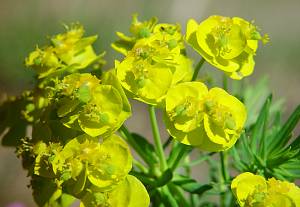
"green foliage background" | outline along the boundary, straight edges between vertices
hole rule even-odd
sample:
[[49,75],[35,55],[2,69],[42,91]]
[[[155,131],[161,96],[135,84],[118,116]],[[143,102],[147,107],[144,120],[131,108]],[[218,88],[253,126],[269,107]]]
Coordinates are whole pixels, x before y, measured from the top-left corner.
[[[300,85],[300,66],[299,61],[300,41],[299,12],[300,2],[296,0],[283,1],[277,0],[225,0],[166,0],[162,1],[156,0],[85,0],[0,0],[0,100],[4,93],[15,94],[32,85],[32,72],[24,68],[23,63],[24,58],[33,48],[36,43],[43,44],[43,40],[46,35],[56,33],[63,30],[59,23],[68,23],[78,21],[84,25],[88,34],[98,34],[100,38],[95,45],[98,52],[107,50],[106,58],[108,62],[106,68],[112,67],[114,58],[121,57],[110,48],[110,43],[117,39],[114,31],[126,31],[131,21],[131,14],[137,12],[141,20],[156,16],[163,22],[179,22],[184,26],[188,18],[194,18],[199,21],[211,15],[216,14],[227,16],[239,16],[249,20],[254,19],[259,27],[271,36],[271,43],[258,50],[254,75],[246,79],[254,84],[258,78],[265,75],[269,77],[270,87],[275,99],[282,98],[286,99],[286,114],[290,114],[300,101],[299,89]],[[25,188],[29,181],[21,167],[20,161],[15,156],[12,149],[0,147],[0,207],[10,202],[15,201],[25,202],[28,206],[34,206],[31,195],[31,191]],[[148,121],[142,114],[146,108],[140,104],[134,102],[133,111],[135,118],[128,121],[128,125],[133,131],[142,132],[147,131],[146,135],[150,136],[151,132],[143,127],[149,126]],[[193,173],[199,180],[205,180],[206,171],[199,169]],[[212,68],[207,64],[203,69],[205,71]]]

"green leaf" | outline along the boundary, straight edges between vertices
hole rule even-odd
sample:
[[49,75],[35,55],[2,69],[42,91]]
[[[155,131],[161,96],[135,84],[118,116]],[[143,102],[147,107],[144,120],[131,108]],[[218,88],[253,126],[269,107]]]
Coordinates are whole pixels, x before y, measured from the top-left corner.
[[160,187],[165,185],[171,181],[173,177],[173,173],[171,169],[166,169],[168,170],[164,171],[162,175],[156,180],[155,185],[156,187]]
[[201,185],[200,184],[195,182],[196,183],[188,183],[181,186],[184,190],[193,194],[196,194],[201,195],[205,192],[213,188],[212,187],[212,186],[207,184]]
[[230,152],[234,160],[234,165],[238,170],[242,172],[243,170],[244,172],[244,168],[245,170],[247,166],[244,165],[242,161],[241,163],[241,158],[240,158],[236,148],[236,146],[234,146],[230,149],[229,153]]
[[153,187],[156,186],[155,180],[147,175],[146,174],[134,171],[131,171],[130,174],[134,176],[140,180],[143,181],[141,182],[147,185],[149,185]]
[[166,149],[172,141],[173,140],[172,136],[169,136],[167,140],[165,141],[163,145],[163,149]]
[[52,180],[51,179],[43,178],[38,176],[34,176],[31,182],[31,185],[33,189],[33,196],[36,203],[41,207],[48,206],[52,206],[52,202],[53,203],[61,196],[62,192],[61,188]]
[[6,133],[5,134],[2,139],[2,145],[5,146],[14,146],[14,147],[19,145],[20,143],[21,145],[21,138],[23,138],[26,136],[26,132],[27,124],[25,121],[22,121],[21,118],[18,122],[17,120],[15,124],[10,127],[8,132]]
[[183,160],[193,149],[193,147],[176,142],[175,142],[168,159],[167,162],[171,169],[174,170],[176,169],[182,159]]
[[132,137],[137,144],[142,148],[145,154],[146,154],[153,164],[159,162],[159,160],[157,156],[153,145],[151,143],[150,144],[146,138],[136,133],[131,133]]
[[76,99],[62,98],[60,101],[60,105],[57,111],[57,115],[60,117],[63,117],[75,110],[78,105],[79,107],[80,102],[77,100]]
[[278,150],[282,149],[288,142],[291,136],[290,136],[293,130],[296,126],[300,118],[300,104],[294,111],[283,126],[281,128],[277,134],[274,138],[273,143],[272,141],[268,147],[268,153],[272,156],[276,154]]
[[72,196],[68,194],[63,193],[59,200],[60,207],[69,207],[73,204],[76,199]]
[[188,177],[180,176],[178,177],[172,181],[175,184],[180,186],[181,188],[190,193],[195,194],[201,195],[207,191],[213,188],[213,186],[208,184],[206,184],[202,185],[200,184],[195,180]]
[[111,47],[118,52],[122,53],[123,55],[127,55],[128,51],[129,51],[133,48],[134,44],[135,43],[123,40],[119,40],[115,41],[115,42],[111,44]]
[[14,100],[9,100],[0,105],[0,135],[2,135],[2,145],[7,146],[17,146],[22,143],[21,142],[21,138],[25,138],[26,134],[27,123],[22,117],[21,111],[23,110],[25,106],[25,101],[22,99],[18,98]]
[[130,146],[134,148],[134,149],[143,160],[146,163],[151,167],[155,167],[153,165],[152,159],[144,152],[143,146],[142,146],[135,140],[130,132],[125,125],[122,125],[119,130],[122,136],[130,145]]
[[300,149],[300,136],[299,134],[297,138],[295,138],[295,139],[289,146],[292,148],[290,149],[297,150],[295,149]]
[[39,122],[33,125],[32,133],[32,137],[34,141],[38,141],[43,140],[44,142],[48,142],[50,141],[52,136],[50,127],[49,128],[48,124],[43,123]]
[[84,168],[78,177],[73,189],[73,193],[76,194],[77,194],[83,191],[83,189],[84,189],[87,177],[87,173],[85,168]]
[[59,141],[65,143],[71,139],[78,136],[79,133],[83,133],[82,132],[68,128],[65,126],[59,121],[54,120],[52,121],[53,120],[49,121],[49,126],[51,130],[52,138],[56,138],[58,142]]
[[272,95],[269,95],[264,104],[260,112],[252,131],[251,140],[250,142],[251,148],[254,154],[256,154],[258,147],[258,146],[260,142],[259,150],[260,154],[264,154],[265,148],[266,147],[265,142],[265,127],[266,127],[269,110],[272,98]]
[[242,160],[246,160],[248,161],[253,160],[253,155],[250,147],[250,143],[248,138],[245,133],[242,133],[237,145],[235,145],[239,147],[239,151],[242,155]]

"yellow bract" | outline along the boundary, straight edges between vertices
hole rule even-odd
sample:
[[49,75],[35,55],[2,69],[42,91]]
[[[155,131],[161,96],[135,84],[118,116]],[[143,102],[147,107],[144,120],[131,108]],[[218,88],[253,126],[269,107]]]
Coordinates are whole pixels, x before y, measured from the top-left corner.
[[209,90],[207,88],[203,83],[197,82],[185,82],[172,87],[168,92],[166,98],[166,105],[165,122],[169,133],[176,139],[182,143],[195,146],[203,150],[210,151],[221,151],[230,148],[236,141],[239,137],[244,125],[247,116],[245,106],[237,99],[220,88],[213,88]]
[[295,185],[295,184],[284,181],[277,180],[273,178],[266,180],[263,176],[255,175],[249,172],[246,172],[239,175],[232,181],[231,188],[240,206],[250,207],[254,206],[269,207],[300,207],[300,188]]
[[183,82],[191,79],[192,75],[192,61],[183,54],[184,47],[183,38],[180,32],[180,26],[171,24],[155,24],[154,20],[142,23],[135,20],[132,26],[131,31],[134,37],[127,37],[118,33],[121,40],[113,44],[113,48],[127,56],[120,62],[116,62],[117,76],[123,86],[133,98],[152,105],[161,105],[165,97],[167,90],[173,85],[179,82]]
[[92,184],[102,191],[111,190],[114,186],[119,184],[127,175],[131,169],[132,165],[132,157],[128,146],[119,136],[113,135],[106,139],[100,144],[97,139],[93,139],[87,135],[83,135],[76,138],[67,143],[63,150],[64,156],[66,160],[71,161],[74,159],[79,159],[86,167],[87,173],[87,177]]
[[83,25],[78,24],[72,24],[70,27],[66,26],[67,31],[64,33],[56,35],[51,38],[51,44],[45,46],[41,48],[43,49],[38,48],[34,51],[29,54],[25,61],[26,66],[32,68],[39,74],[39,78],[44,78],[50,75],[57,74],[67,71],[69,72],[73,72],[80,69],[83,69],[92,64],[96,62],[100,62],[103,54],[97,56],[92,46],[92,45],[96,40],[98,36],[83,37],[84,33]]
[[77,73],[66,76],[61,82],[59,86],[62,96],[59,102],[59,107],[57,113],[64,125],[68,127],[84,131],[87,134],[94,137],[97,136],[107,137],[114,133],[131,114],[131,109],[128,101],[113,71],[108,71],[103,74],[103,81],[90,74],[86,73],[81,74]]
[[97,206],[102,207],[148,207],[150,204],[150,199],[146,189],[140,181],[133,176],[128,175],[122,183],[121,183],[112,190],[104,193],[100,191],[97,192],[98,188],[92,188],[91,191],[87,191],[81,201],[80,207],[93,207]]
[[228,18],[230,17],[216,16],[211,16],[199,24],[194,19],[190,19],[187,25],[186,40],[205,60],[214,66],[224,71],[233,79],[241,79],[252,74],[255,65],[254,58],[258,45],[258,41],[262,39],[263,43],[268,41],[266,34],[263,38],[258,31],[257,27],[243,19],[238,17]]

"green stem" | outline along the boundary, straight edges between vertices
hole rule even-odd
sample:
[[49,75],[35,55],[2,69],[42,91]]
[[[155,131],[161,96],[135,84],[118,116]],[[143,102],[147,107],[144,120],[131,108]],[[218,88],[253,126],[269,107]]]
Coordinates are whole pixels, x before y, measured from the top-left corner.
[[[176,154],[173,156],[171,154],[170,160],[168,160],[168,163],[170,167],[171,170],[172,168],[172,171],[175,171],[178,166],[183,159],[192,151],[192,148],[188,146],[178,143],[177,142],[177,147],[173,147],[172,151],[173,150],[175,150]],[[176,149],[179,148],[178,150]]]
[[174,139],[170,136],[169,136],[165,143],[164,142],[163,147],[164,149],[167,148],[172,141]]
[[228,91],[228,80],[226,75],[224,73],[223,76],[223,89],[226,91]]
[[196,165],[198,165],[207,160],[213,155],[215,154],[215,152],[211,152],[213,153],[210,153],[206,155],[202,155],[198,158],[189,162],[189,163],[184,164],[183,167],[187,167],[188,166],[192,167]]
[[182,191],[179,187],[171,183],[169,184],[168,185],[169,189],[170,187],[171,192],[178,196],[178,198],[180,202],[179,202],[182,206],[186,207],[190,207],[190,205]]
[[148,169],[141,163],[135,159],[133,159],[133,163],[140,171],[144,173],[148,173]]
[[221,184],[222,185],[224,189],[222,189],[221,200],[221,206],[226,207],[227,199],[227,194],[228,192],[226,183],[230,180],[230,177],[228,173],[227,158],[227,152],[220,152],[221,170],[222,175]]
[[193,74],[192,81],[195,81],[197,77],[199,72],[203,65],[205,61],[206,60],[202,57],[196,66]]
[[168,187],[167,186],[163,186],[161,189],[162,193],[166,196],[165,198],[168,202],[168,204],[169,202],[168,207],[179,207],[175,199],[174,198],[174,197],[171,193]]
[[151,168],[153,164],[147,155],[137,142],[135,141],[130,132],[125,125],[122,125],[119,130],[121,134],[126,140],[134,149],[141,158],[142,158]]
[[[225,188],[227,188],[228,187],[223,183],[227,183],[230,179],[230,177],[228,169],[228,159],[227,157],[228,155],[226,151],[222,152],[220,152],[220,155],[221,169],[223,185],[226,186]],[[227,194],[227,189],[224,189],[224,191],[221,196],[221,198],[222,206],[226,206]],[[224,73],[223,76],[223,89],[226,91],[228,91],[228,79],[226,75]]]
[[229,180],[230,178],[229,174],[228,173],[227,158],[227,152],[220,152],[221,168],[222,175],[223,177],[225,182]]
[[156,117],[155,111],[155,107],[153,106],[149,106],[149,111],[150,119],[152,130],[154,141],[154,143],[156,147],[157,153],[159,157],[160,163],[160,168],[162,172],[166,170],[168,168],[164,152],[160,137],[159,130]]

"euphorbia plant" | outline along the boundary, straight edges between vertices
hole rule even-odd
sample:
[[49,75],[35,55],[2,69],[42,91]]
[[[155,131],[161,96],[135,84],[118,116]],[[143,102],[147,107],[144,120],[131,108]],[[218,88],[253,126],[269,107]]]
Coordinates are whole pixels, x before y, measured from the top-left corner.
[[[2,145],[16,147],[16,154],[22,158],[24,168],[30,176],[34,199],[38,206],[70,206],[78,199],[81,207],[107,206],[118,207],[146,207],[151,205],[156,207],[199,206],[233,206],[237,204],[241,206],[300,206],[300,190],[296,185],[289,183],[300,177],[300,137],[293,139],[291,133],[300,118],[300,107],[297,108],[285,124],[280,122],[281,107],[271,105],[271,98],[264,95],[265,87],[254,88],[250,87],[233,95],[228,88],[228,77],[239,81],[252,73],[255,65],[254,58],[260,40],[265,44],[268,40],[268,35],[262,35],[254,24],[238,17],[211,16],[199,24],[194,20],[188,20],[186,34],[182,36],[180,24],[157,23],[157,17],[141,23],[134,14],[129,36],[117,31],[118,40],[111,44],[113,48],[124,55],[123,59],[115,61],[115,68],[103,71],[104,53],[97,55],[92,45],[98,36],[85,37],[83,27],[79,24],[66,25],[66,32],[51,37],[48,45],[36,48],[25,60],[25,65],[36,71],[36,84],[32,90],[24,91],[19,97],[10,97],[1,105],[0,112],[2,118],[0,128],[3,135]],[[131,116],[131,105],[128,99],[132,98],[147,104],[149,108],[149,117],[153,134],[153,144],[146,138],[129,130],[124,123],[127,118]],[[208,82],[198,80],[198,72],[206,61],[224,72],[223,87],[208,87]],[[210,169],[209,183],[200,183],[191,177],[190,173],[193,167],[205,161],[209,163]],[[169,138],[163,143],[159,132],[155,110],[161,110]],[[203,57],[193,70],[193,61],[187,55],[185,41]],[[256,98],[267,98],[265,103],[257,115],[257,111],[261,106],[248,104]],[[208,198],[213,194],[220,195],[219,203]],[[190,152],[197,151],[197,158],[191,161]],[[233,179],[233,169],[242,174]],[[134,158],[130,151],[130,146],[138,157]],[[215,154],[220,158],[218,163]]]

